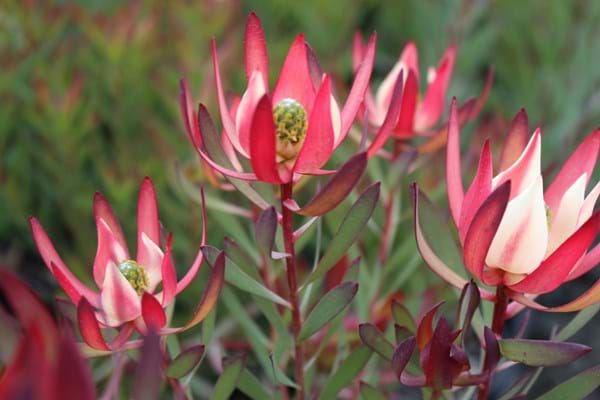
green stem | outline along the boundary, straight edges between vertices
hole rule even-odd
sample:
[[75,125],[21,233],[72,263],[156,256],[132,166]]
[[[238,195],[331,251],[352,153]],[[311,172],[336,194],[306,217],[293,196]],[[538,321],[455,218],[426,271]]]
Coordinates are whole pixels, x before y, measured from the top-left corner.
[[304,375],[303,348],[301,343],[298,339],[301,329],[302,323],[298,298],[298,289],[296,263],[293,233],[294,229],[293,224],[293,213],[285,206],[285,201],[292,199],[292,183],[281,184],[281,202],[282,222],[283,236],[285,251],[288,255],[286,258],[286,269],[289,291],[289,300],[292,310],[292,333],[294,341],[295,358],[294,359],[295,381],[299,388],[297,399],[304,400]]

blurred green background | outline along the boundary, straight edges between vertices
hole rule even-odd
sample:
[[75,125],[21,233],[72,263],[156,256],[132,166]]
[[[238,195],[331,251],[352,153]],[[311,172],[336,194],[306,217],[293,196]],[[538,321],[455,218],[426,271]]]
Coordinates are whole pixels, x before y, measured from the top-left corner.
[[[382,1],[241,1],[223,0],[187,1],[120,1],[112,0],[64,1],[4,0],[0,8],[0,263],[27,275],[35,287],[49,297],[56,289],[34,248],[28,226],[28,215],[38,216],[61,254],[79,276],[88,277],[97,242],[90,203],[95,191],[100,191],[112,202],[130,239],[135,231],[135,209],[138,186],[143,176],[151,176],[157,187],[162,223],[174,233],[176,254],[186,263],[192,260],[200,236],[199,207],[183,190],[175,172],[178,165],[196,182],[203,179],[197,168],[196,156],[185,136],[178,108],[179,78],[188,77],[195,100],[201,100],[216,112],[209,47],[210,36],[218,38],[227,89],[241,91],[244,87],[242,34],[247,13],[254,8],[263,20],[273,66],[280,65],[297,31],[304,31],[325,69],[335,74],[338,83],[351,82],[350,43],[356,28],[367,34],[376,29],[379,38],[374,80],[381,79],[393,65],[407,40],[417,41],[422,75],[428,65],[435,65],[446,46],[453,41],[460,47],[449,94],[463,100],[480,93],[490,64],[496,68],[495,82],[481,116],[472,125],[496,139],[503,134],[513,116],[523,107],[527,108],[532,126],[543,126],[545,163],[563,160],[581,139],[600,122],[600,2],[455,0],[449,1],[396,0]],[[218,217],[211,220],[211,240],[218,244],[225,232]]]

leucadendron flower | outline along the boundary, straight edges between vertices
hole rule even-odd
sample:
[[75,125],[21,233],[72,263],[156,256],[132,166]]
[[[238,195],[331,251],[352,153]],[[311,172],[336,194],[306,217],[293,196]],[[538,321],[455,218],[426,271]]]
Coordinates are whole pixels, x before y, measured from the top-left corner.
[[[130,253],[121,227],[107,200],[98,192],[94,197],[93,205],[98,237],[98,244],[93,266],[93,277],[98,290],[88,287],[75,276],[61,259],[43,228],[36,218],[30,217],[30,224],[36,245],[46,265],[64,291],[77,307],[79,325],[83,338],[91,347],[102,350],[117,349],[124,345],[134,329],[144,334],[150,324],[162,334],[173,333],[188,328],[200,322],[215,304],[223,281],[223,266],[215,264],[204,295],[193,318],[183,328],[166,328],[166,318],[164,310],[195,278],[203,261],[202,251],[198,252],[192,265],[184,276],[178,281],[171,253],[172,236],[168,236],[164,249],[160,248],[161,234],[155,190],[150,178],[145,178],[141,185],[138,203],[137,251],[134,258]],[[119,328],[121,332],[112,344],[105,343],[99,328]],[[206,214],[203,208],[202,246],[206,239]],[[162,283],[162,290],[156,290]]]
[[[322,169],[335,149],[342,143],[354,121],[363,99],[372,71],[375,53],[375,34],[370,40],[345,104],[341,108],[332,94],[331,77],[321,71],[312,49],[308,45],[303,34],[299,34],[291,46],[273,91],[269,89],[269,64],[267,56],[266,41],[260,19],[252,12],[248,17],[245,33],[245,66],[247,81],[247,88],[236,107],[230,108],[226,98],[220,73],[215,40],[212,41],[212,52],[220,115],[226,138],[223,145],[226,162],[221,162],[203,146],[202,131],[196,119],[206,118],[201,111],[196,115],[191,103],[187,83],[182,82],[181,102],[185,125],[191,140],[204,160],[220,173],[236,178],[247,180],[258,180],[276,184],[287,183],[298,178],[301,174],[318,175],[332,173]],[[238,155],[249,159],[254,172],[250,173],[242,171]]]
[[[535,302],[532,297],[552,291],[565,282],[577,278],[597,265],[600,260],[600,247],[587,251],[593,243],[600,227],[600,212],[593,212],[600,190],[600,182],[587,191],[600,150],[600,130],[595,130],[576,149],[548,186],[544,190],[544,177],[541,171],[541,129],[536,129],[527,142],[527,126],[518,122],[524,111],[517,116],[504,145],[500,172],[494,173],[489,139],[483,146],[477,172],[468,190],[464,193],[461,172],[460,139],[456,103],[455,99],[451,106],[447,152],[446,176],[450,209],[463,249],[464,263],[469,272],[485,284],[492,286],[504,286],[509,297],[531,307],[556,311],[571,311],[583,308],[600,300],[600,285],[596,285],[578,298],[562,306],[547,308]],[[460,287],[462,279],[445,267],[428,245],[420,229],[417,212],[416,225],[419,248],[428,264],[449,282]]]

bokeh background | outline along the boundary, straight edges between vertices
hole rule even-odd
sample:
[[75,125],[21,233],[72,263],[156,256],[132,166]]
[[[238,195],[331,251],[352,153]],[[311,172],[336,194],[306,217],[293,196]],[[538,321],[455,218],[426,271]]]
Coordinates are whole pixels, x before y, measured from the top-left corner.
[[[191,261],[200,236],[199,207],[179,177],[202,183],[196,156],[185,136],[178,109],[179,78],[188,77],[195,97],[216,111],[209,46],[210,36],[216,36],[228,89],[241,91],[244,84],[241,41],[246,14],[254,8],[263,20],[273,65],[280,65],[295,34],[303,30],[325,69],[333,72],[339,86],[351,80],[350,44],[356,28],[367,34],[376,29],[379,38],[374,80],[381,79],[395,62],[406,41],[416,41],[423,74],[427,65],[435,65],[449,42],[460,46],[449,94],[463,100],[480,92],[490,65],[495,68],[494,85],[480,117],[467,130],[466,137],[488,135],[498,142],[514,115],[524,106],[529,114],[531,126],[542,126],[545,167],[551,168],[566,158],[575,145],[600,122],[600,1],[451,0],[438,2],[417,0],[295,1],[172,0],[168,2],[147,0],[125,2],[116,0],[60,1],[4,0],[0,6],[0,264],[19,271],[48,300],[58,291],[35,250],[28,226],[28,215],[38,216],[66,261],[83,279],[88,279],[97,241],[90,204],[95,191],[101,191],[111,202],[131,239],[135,231],[135,206],[138,186],[143,176],[151,176],[157,187],[162,221],[175,236],[175,252],[183,263]],[[554,324],[568,320],[566,316],[536,317],[531,337],[543,337]],[[600,331],[597,320],[573,339],[592,345]],[[217,217],[211,220],[211,237],[222,238],[231,219]],[[537,383],[546,389],[554,378],[551,370]],[[600,359],[597,350],[573,371]],[[582,285],[587,286],[598,274],[590,274]],[[571,375],[568,365],[560,373]]]

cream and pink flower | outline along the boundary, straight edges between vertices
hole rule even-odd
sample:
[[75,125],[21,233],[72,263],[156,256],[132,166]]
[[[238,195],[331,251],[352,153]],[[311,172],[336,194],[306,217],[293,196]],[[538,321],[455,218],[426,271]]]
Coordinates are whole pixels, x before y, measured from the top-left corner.
[[[171,253],[172,236],[168,236],[163,250],[160,246],[161,240],[161,228],[154,186],[148,177],[142,181],[139,195],[137,216],[138,220],[136,258],[131,256],[120,224],[107,200],[98,192],[94,197],[93,206],[98,238],[97,250],[93,266],[93,277],[98,290],[92,289],[76,277],[59,256],[42,226],[36,218],[31,217],[30,223],[35,243],[46,265],[64,291],[78,308],[78,321],[83,338],[92,347],[104,350],[115,349],[122,346],[135,328],[143,334],[149,324],[161,330],[165,333],[177,332],[179,328],[166,328],[166,317],[163,309],[171,304],[177,295],[189,285],[197,274],[203,260],[202,251],[198,252],[192,265],[183,278],[178,281]],[[207,290],[198,309],[212,308],[222,285],[222,272],[214,268]],[[120,328],[121,334],[111,345],[105,344],[99,328]],[[206,215],[203,209],[202,246],[206,239]],[[186,325],[186,329],[199,322],[197,312],[191,322]],[[162,283],[162,290],[157,290]]]

